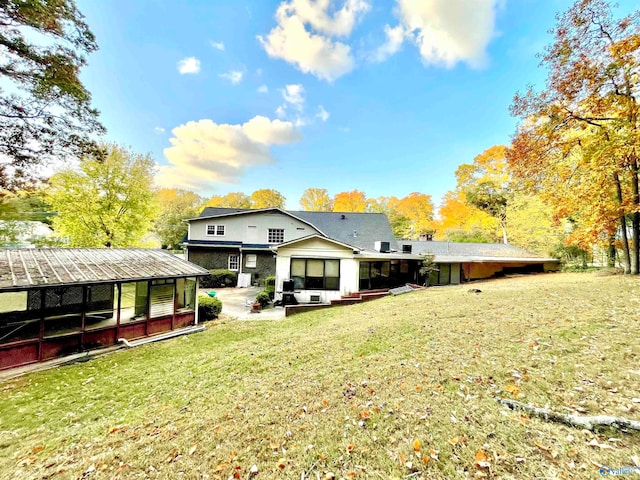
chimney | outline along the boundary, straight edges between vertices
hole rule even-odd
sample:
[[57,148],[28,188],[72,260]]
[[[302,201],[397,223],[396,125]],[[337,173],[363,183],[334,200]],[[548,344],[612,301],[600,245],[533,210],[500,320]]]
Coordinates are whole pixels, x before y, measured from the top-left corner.
[[431,233],[427,233],[423,234],[420,234],[419,239],[419,241],[432,241],[433,239],[433,234]]

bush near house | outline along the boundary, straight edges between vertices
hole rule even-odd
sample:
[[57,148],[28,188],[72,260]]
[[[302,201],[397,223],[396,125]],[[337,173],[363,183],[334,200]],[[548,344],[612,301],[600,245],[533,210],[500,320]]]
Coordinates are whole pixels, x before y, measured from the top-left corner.
[[201,279],[200,284],[201,288],[209,288],[232,287],[237,285],[237,272],[229,270],[221,269],[210,270],[210,275]]
[[222,302],[218,298],[201,295],[198,298],[198,315],[199,321],[207,321],[212,320],[218,317],[222,310]]
[[256,301],[260,304],[261,308],[265,308],[269,303],[270,299],[269,295],[266,290],[259,292],[256,297]]
[[275,292],[275,287],[276,277],[274,276],[270,276],[265,279],[265,287],[264,291],[269,295],[269,300],[273,300]]

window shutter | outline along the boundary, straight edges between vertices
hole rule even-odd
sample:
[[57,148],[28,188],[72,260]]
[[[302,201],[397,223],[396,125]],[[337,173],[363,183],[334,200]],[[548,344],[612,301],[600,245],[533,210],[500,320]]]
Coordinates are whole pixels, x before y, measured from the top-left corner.
[[164,316],[173,315],[174,311],[173,285],[157,285],[151,287],[151,297],[150,318],[155,318]]

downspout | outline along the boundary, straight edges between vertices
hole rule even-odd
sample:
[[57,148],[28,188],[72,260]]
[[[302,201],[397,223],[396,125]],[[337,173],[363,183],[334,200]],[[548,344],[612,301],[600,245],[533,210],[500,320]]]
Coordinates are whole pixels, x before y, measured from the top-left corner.
[[198,326],[199,314],[198,297],[199,283],[200,277],[196,277],[195,302],[195,311],[194,322],[194,326]]

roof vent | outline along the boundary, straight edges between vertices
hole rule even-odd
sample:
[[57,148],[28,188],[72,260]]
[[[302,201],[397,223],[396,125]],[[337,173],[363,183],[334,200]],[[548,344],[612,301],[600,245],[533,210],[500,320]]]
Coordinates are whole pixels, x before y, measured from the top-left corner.
[[341,214],[340,218],[341,220],[345,220],[346,218],[347,217],[343,214]]
[[412,245],[408,244],[403,244],[402,247],[402,252],[404,253],[411,254],[412,252]]
[[356,238],[357,238],[358,234],[357,230],[354,230],[353,233],[353,237]]
[[386,241],[375,241],[375,250],[382,253],[389,253],[390,251],[390,242]]

